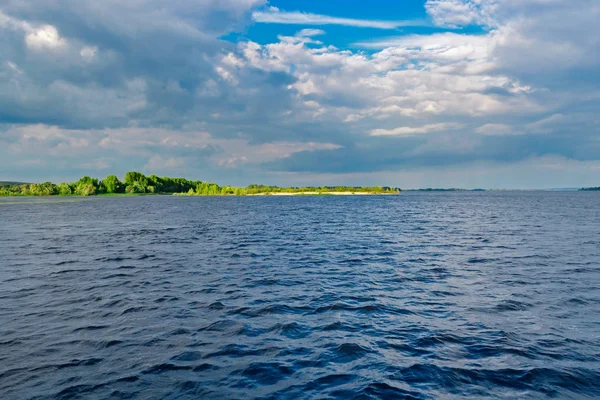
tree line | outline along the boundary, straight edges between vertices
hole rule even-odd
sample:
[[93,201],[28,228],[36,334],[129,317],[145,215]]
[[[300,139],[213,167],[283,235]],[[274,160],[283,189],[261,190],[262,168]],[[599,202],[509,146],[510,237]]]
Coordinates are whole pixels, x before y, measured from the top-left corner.
[[308,187],[283,187],[252,184],[246,187],[220,186],[218,184],[182,178],[161,177],[154,175],[147,176],[139,172],[127,172],[122,182],[116,175],[109,175],[102,180],[85,176],[75,182],[55,184],[50,182],[45,182],[37,184],[10,184],[0,186],[0,196],[84,196],[122,194],[169,194],[193,196],[218,196],[229,195],[237,196],[282,193],[324,193],[339,192],[385,194],[399,192],[400,189],[380,186],[366,187],[334,186]]

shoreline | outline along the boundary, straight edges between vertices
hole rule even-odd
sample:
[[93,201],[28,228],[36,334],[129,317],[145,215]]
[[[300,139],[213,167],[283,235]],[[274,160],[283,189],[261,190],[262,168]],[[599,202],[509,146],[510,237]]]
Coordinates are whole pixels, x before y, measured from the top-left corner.
[[387,193],[365,192],[295,192],[270,192],[268,193],[247,194],[244,196],[317,196],[321,195],[342,196],[353,196],[376,195],[397,195],[400,193]]
[[179,197],[256,197],[275,196],[279,197],[300,196],[381,196],[400,195],[400,193],[355,192],[298,192],[294,193],[290,192],[269,192],[267,193],[243,194],[239,195],[231,194],[223,194],[207,195],[199,194],[177,193],[142,193],[120,194],[100,194],[88,196],[76,195],[48,195],[44,196],[32,195],[0,195],[0,199],[7,198],[45,198],[80,199],[97,198],[120,197],[152,197],[156,196]]

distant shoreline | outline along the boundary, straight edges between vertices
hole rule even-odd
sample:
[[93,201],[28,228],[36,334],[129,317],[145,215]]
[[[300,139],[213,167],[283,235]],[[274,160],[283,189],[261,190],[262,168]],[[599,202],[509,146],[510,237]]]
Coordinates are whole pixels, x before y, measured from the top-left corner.
[[50,182],[36,183],[30,183],[15,181],[0,181],[0,197],[25,196],[133,196],[156,195],[191,196],[322,196],[332,195],[336,196],[398,194],[402,192],[415,193],[458,192],[542,191],[550,192],[571,191],[600,191],[600,187],[569,188],[517,189],[490,189],[476,188],[472,189],[456,188],[423,188],[401,189],[397,187],[377,186],[328,186],[284,187],[252,184],[246,187],[222,186],[211,182],[192,180],[181,178],[160,177],[153,175],[147,176],[138,172],[128,172],[122,182],[114,175],[109,175],[103,180],[83,176],[78,182],[55,184]]
[[253,194],[247,194],[246,196],[254,197],[255,196],[353,196],[386,195],[396,195],[400,193],[387,193],[365,192],[347,192],[349,191],[342,192],[328,191],[326,192],[273,192]]
[[85,176],[75,182],[55,184],[51,182],[33,183],[6,182],[3,186],[0,181],[0,196],[108,196],[147,195],[202,196],[253,196],[260,195],[264,196],[273,195],[277,196],[328,195],[357,195],[398,194],[401,190],[397,188],[378,186],[321,186],[285,187],[251,184],[246,187],[222,186],[210,182],[152,175],[147,176],[139,172],[132,171],[127,173],[122,181],[114,175],[109,175],[102,180]]

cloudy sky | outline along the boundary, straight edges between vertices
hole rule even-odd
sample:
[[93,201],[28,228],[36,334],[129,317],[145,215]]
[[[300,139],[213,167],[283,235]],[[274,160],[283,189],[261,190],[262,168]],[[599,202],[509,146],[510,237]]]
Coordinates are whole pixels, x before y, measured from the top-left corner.
[[595,0],[317,0],[0,0],[0,180],[71,180],[85,174],[99,177],[131,170],[234,184],[381,184],[406,188],[425,187],[543,188],[600,185],[600,2]]

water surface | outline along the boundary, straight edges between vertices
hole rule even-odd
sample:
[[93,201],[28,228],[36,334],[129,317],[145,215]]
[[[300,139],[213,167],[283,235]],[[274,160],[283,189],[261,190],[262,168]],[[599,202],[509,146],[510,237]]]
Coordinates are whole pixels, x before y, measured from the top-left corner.
[[0,199],[0,399],[94,398],[183,399],[439,398],[600,398],[600,193],[496,192],[490,193],[409,193],[398,196],[214,198],[145,197],[97,198],[65,203],[50,199]]

